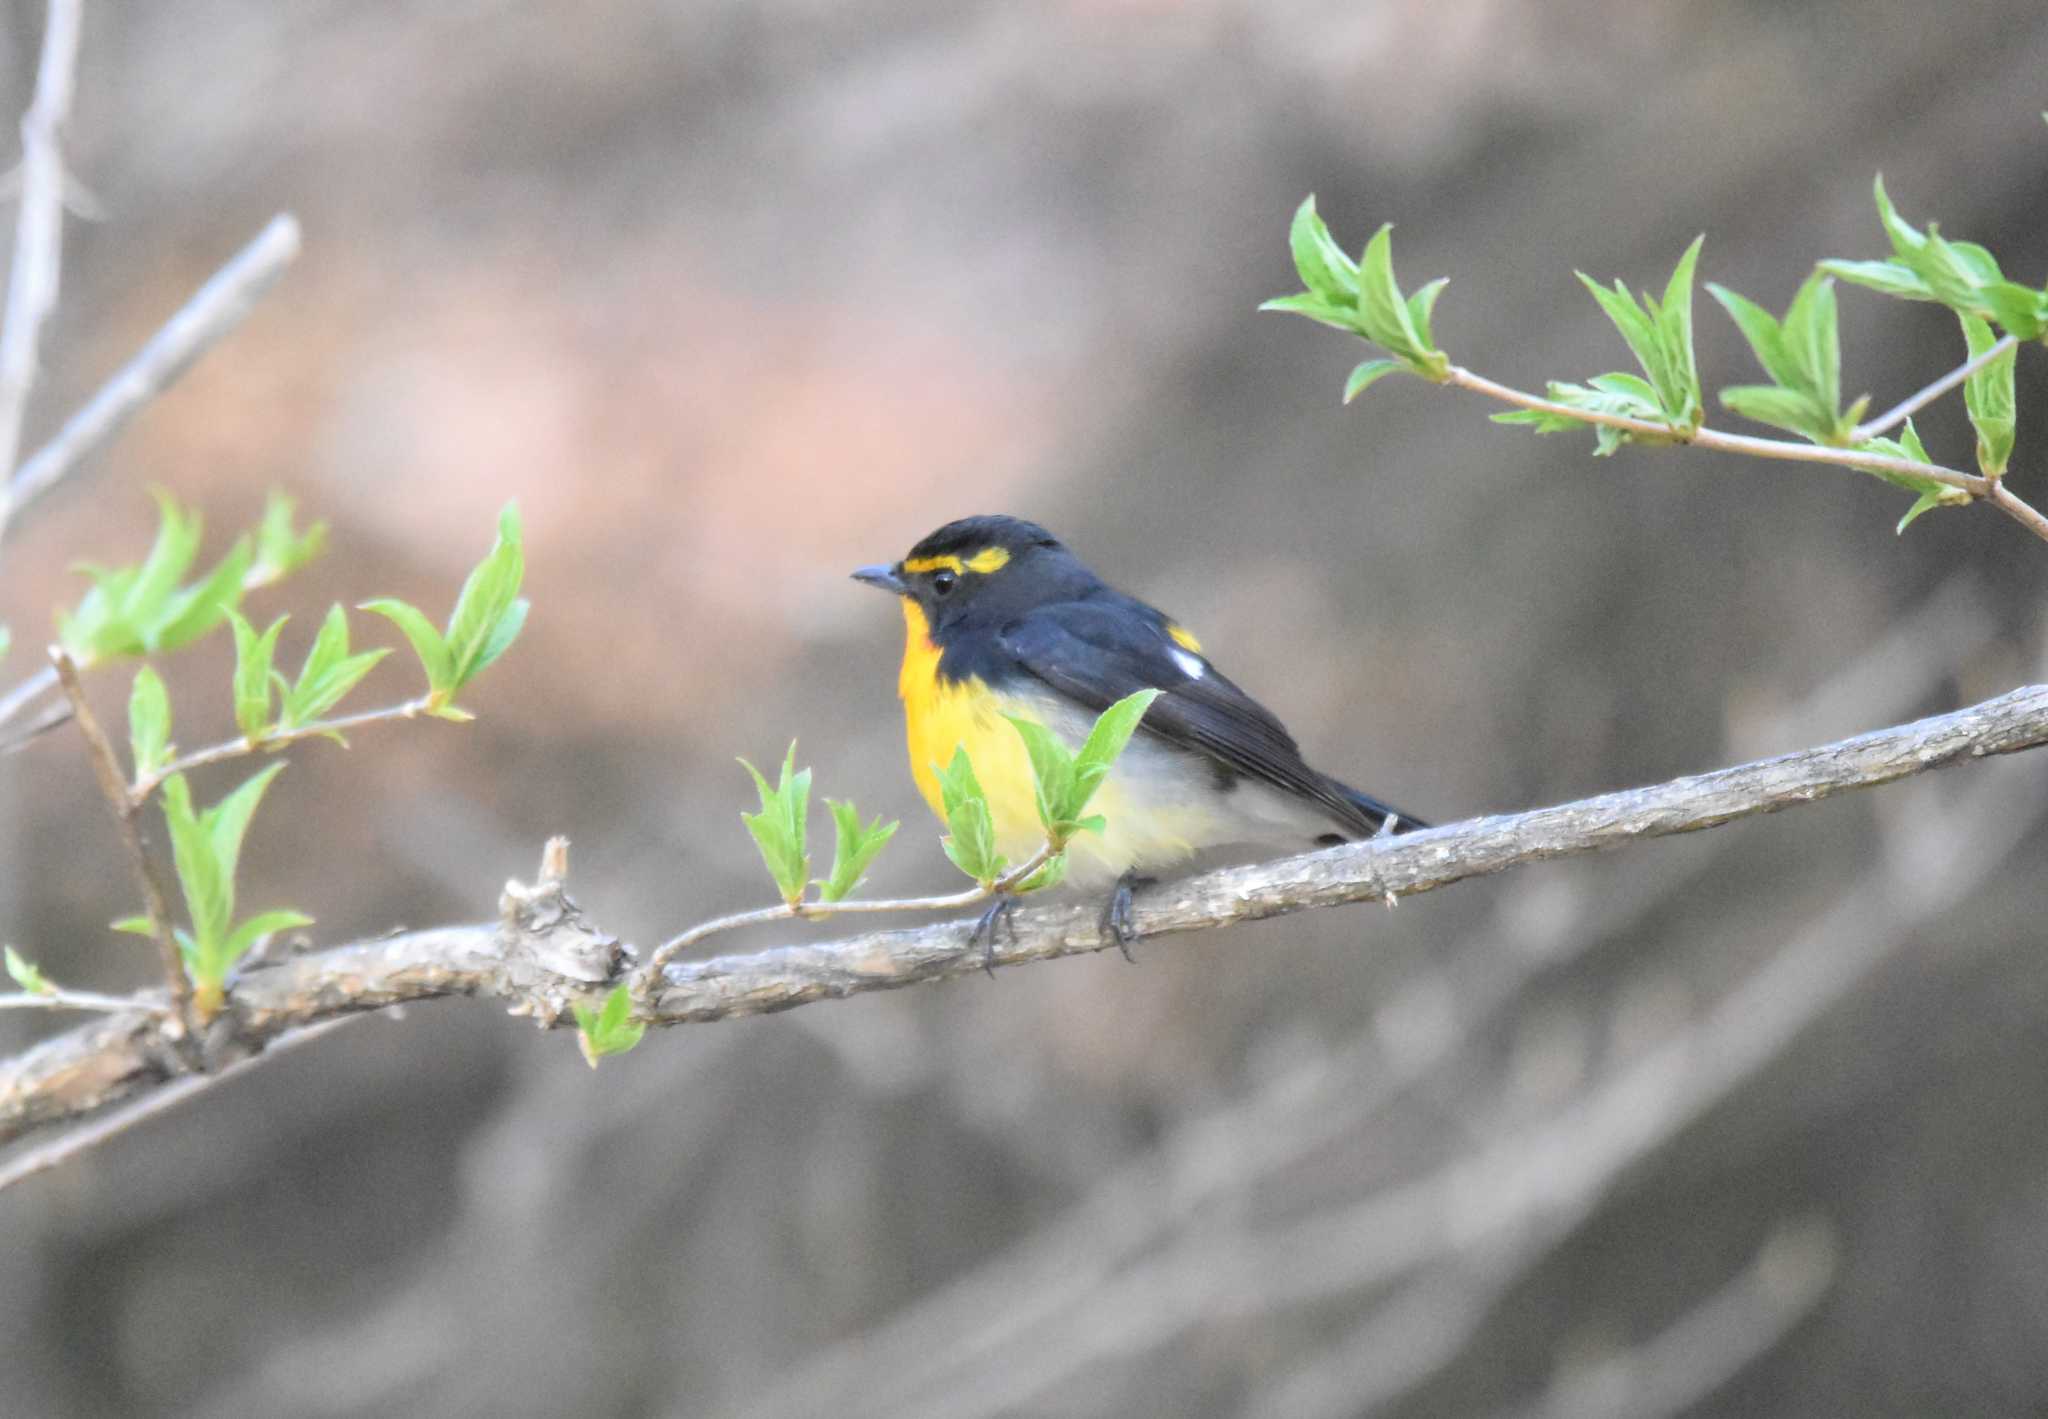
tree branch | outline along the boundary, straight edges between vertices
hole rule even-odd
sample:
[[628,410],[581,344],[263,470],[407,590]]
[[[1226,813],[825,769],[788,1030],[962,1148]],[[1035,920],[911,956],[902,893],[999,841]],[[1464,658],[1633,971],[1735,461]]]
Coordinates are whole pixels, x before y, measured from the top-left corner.
[[112,440],[137,412],[176,381],[188,367],[227,334],[238,326],[301,251],[300,228],[294,216],[282,212],[199,288],[89,400],[70,417],[54,437],[26,461],[0,498],[0,530],[4,530],[7,510],[24,509],[95,452]]
[[171,998],[179,1041],[184,1039],[184,1026],[191,1022],[192,986],[172,932],[166,889],[149,855],[128,800],[125,778],[116,752],[86,698],[76,664],[61,646],[52,646],[49,655],[87,745],[99,785],[114,816],[144,901]]
[[[20,199],[4,320],[0,320],[0,486],[12,481],[28,399],[38,373],[41,331],[58,298],[66,178],[59,135],[69,113],[80,37],[82,0],[49,0],[34,95],[21,123]],[[0,536],[4,536],[12,499],[0,494]]]
[[[1692,831],[1983,757],[2048,744],[2048,685],[2037,684],[1955,712],[1754,763],[1519,814],[1480,818],[1402,837],[1376,839],[1168,883],[1138,898],[1132,924],[1145,937],[1204,929],[1306,909],[1419,893],[1527,863],[1619,847],[1642,839]],[[210,1060],[244,1056],[305,1024],[414,1000],[459,995],[491,997],[546,1027],[573,1026],[572,1002],[597,1005],[624,965],[624,948],[594,928],[553,879],[536,888],[507,883],[499,921],[408,933],[299,957],[237,979],[208,1041]],[[821,1000],[969,975],[983,969],[970,921],[949,922],[671,964],[641,1018],[660,1024],[696,1023],[771,1012]],[[0,1066],[0,1141],[148,1091],[185,1072],[159,1017],[115,1015],[45,1041]],[[1015,938],[995,942],[994,962],[1010,966],[1110,948],[1094,903],[1066,903],[1019,911]]]

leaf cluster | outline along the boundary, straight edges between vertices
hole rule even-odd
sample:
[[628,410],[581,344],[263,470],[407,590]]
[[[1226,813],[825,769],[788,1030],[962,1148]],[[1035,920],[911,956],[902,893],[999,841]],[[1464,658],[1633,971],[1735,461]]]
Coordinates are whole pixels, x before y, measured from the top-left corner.
[[645,1023],[631,1020],[631,994],[629,986],[622,982],[609,993],[600,1007],[593,1007],[579,1001],[571,1004],[579,1029],[579,1046],[587,1063],[594,1070],[602,1058],[628,1052],[639,1044],[646,1030]]
[[1993,254],[1977,243],[1944,239],[1933,222],[1923,233],[1896,213],[1880,176],[1874,181],[1874,195],[1880,221],[1894,251],[1890,259],[1864,261],[1837,259],[1821,261],[1821,269],[1844,280],[1900,298],[1940,303],[1962,315],[1997,324],[2022,341],[2048,336],[2048,292],[2005,279]]
[[[389,651],[385,647],[351,654],[349,629],[344,608],[332,605],[295,679],[287,679],[273,664],[278,636],[288,618],[280,617],[260,635],[237,613],[230,613],[237,654],[233,683],[234,712],[238,728],[251,746],[262,746],[268,739],[306,729],[335,707]],[[337,742],[346,743],[338,732],[328,731]]]
[[1259,309],[1296,314],[1356,335],[1386,350],[1390,357],[1359,363],[1348,378],[1343,399],[1348,403],[1388,373],[1404,372],[1440,382],[1449,370],[1449,357],[1435,345],[1431,314],[1448,278],[1435,279],[1408,296],[1402,294],[1391,265],[1391,224],[1383,225],[1367,244],[1359,260],[1354,262],[1332,236],[1310,196],[1296,210],[1289,239],[1298,275],[1306,289],[1301,294],[1265,301]]
[[[758,812],[740,814],[785,902],[793,908],[802,904],[809,882],[811,863],[807,842],[808,804],[812,781],[812,770],[795,768],[796,743],[791,742],[774,788],[749,760],[739,760],[754,781],[760,801]],[[830,875],[816,883],[823,902],[840,902],[860,885],[868,868],[900,826],[877,818],[864,825],[853,802],[825,799],[835,826],[835,851]]]
[[464,721],[472,716],[453,705],[454,695],[503,654],[518,636],[526,619],[529,603],[519,596],[524,570],[521,524],[516,505],[510,503],[501,511],[495,545],[467,577],[445,627],[438,630],[421,610],[398,598],[384,598],[367,602],[359,607],[390,619],[406,635],[428,679],[427,711],[444,718]]
[[324,542],[324,527],[317,525],[302,534],[292,531],[292,500],[273,495],[258,534],[238,537],[226,555],[203,575],[188,581],[201,542],[203,523],[199,513],[182,508],[166,491],[155,490],[160,522],[151,549],[140,563],[111,568],[90,564],[80,566],[93,584],[75,608],[57,612],[58,640],[77,663],[84,667],[109,660],[175,650],[200,638],[225,620],[248,588],[275,580],[317,555]]
[[1083,816],[1087,805],[1132,736],[1159,690],[1146,689],[1122,698],[1101,712],[1078,753],[1073,752],[1049,729],[1035,720],[1017,716],[1005,716],[1024,740],[1034,773],[1037,813],[1055,850],[1062,849],[1078,831],[1101,832],[1106,822],[1100,814]]
[[[176,928],[174,933],[195,987],[195,1003],[204,1015],[219,1008],[228,972],[263,936],[312,923],[312,918],[293,910],[272,910],[235,922],[236,872],[247,827],[270,784],[285,766],[281,762],[258,772],[213,806],[197,809],[184,774],[174,774],[164,782],[161,805],[190,928]],[[117,929],[148,935],[154,929],[147,917],[130,917],[114,924]]]
[[[1644,374],[1613,372],[1591,377],[1585,385],[1553,381],[1546,389],[1551,403],[1666,426],[1671,440],[1690,439],[1703,420],[1703,402],[1694,346],[1692,313],[1694,276],[1703,236],[1691,243],[1674,268],[1660,299],[1646,291],[1638,299],[1619,278],[1606,288],[1582,272],[1575,273],[1625,339]],[[1517,410],[1492,416],[1495,422],[1531,426],[1540,434],[1582,427],[1581,422],[1551,411]],[[1610,455],[1625,442],[1663,437],[1595,423],[1596,455]]]

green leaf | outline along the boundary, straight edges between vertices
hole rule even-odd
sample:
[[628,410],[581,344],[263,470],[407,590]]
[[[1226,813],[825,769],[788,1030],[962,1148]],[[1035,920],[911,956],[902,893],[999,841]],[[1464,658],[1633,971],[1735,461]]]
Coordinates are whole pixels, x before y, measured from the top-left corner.
[[264,513],[255,536],[255,558],[245,578],[245,585],[250,589],[274,583],[313,560],[324,550],[328,528],[326,522],[315,522],[300,534],[293,529],[296,501],[281,491],[273,491],[267,499]]
[[942,770],[934,764],[950,834],[942,839],[942,849],[959,869],[986,889],[1001,876],[1006,860],[995,851],[992,817],[987,802],[965,749],[957,747],[952,762]]
[[1420,365],[1434,352],[1419,331],[1407,303],[1403,300],[1391,264],[1391,223],[1383,224],[1368,243],[1359,264],[1358,279],[1359,325],[1367,337],[1395,354]]
[[811,782],[811,770],[795,770],[796,743],[792,741],[782,766],[779,782],[772,790],[763,775],[745,758],[738,760],[753,779],[760,798],[760,810],[754,814],[740,813],[785,901],[793,905],[802,900],[811,863],[807,851],[807,805]]
[[1826,441],[1834,433],[1835,417],[1832,411],[1822,409],[1810,394],[1778,386],[1731,386],[1720,391],[1719,398],[1723,405],[1743,417],[1801,434],[1817,442]]
[[825,801],[835,823],[835,854],[829,878],[819,883],[822,900],[839,902],[859,886],[869,865],[893,836],[900,825],[896,820],[884,824],[879,816],[863,829],[858,808],[852,802],[829,799]]
[[1077,819],[1136,731],[1146,711],[1162,691],[1155,688],[1148,688],[1123,697],[1103,710],[1094,723],[1075,761],[1073,771],[1073,793],[1063,817]]
[[1672,380],[1672,372],[1667,368],[1662,342],[1654,321],[1618,279],[1612,289],[1604,287],[1581,271],[1575,273],[1621,334],[1662,399]]
[[1057,842],[1062,825],[1073,816],[1069,803],[1075,794],[1075,761],[1073,755],[1051,730],[1035,719],[1005,714],[1024,742],[1033,771],[1036,806],[1042,825]]
[[144,665],[135,674],[129,706],[130,742],[135,776],[140,779],[152,776],[172,759],[170,742],[171,712],[165,685],[154,668]]
[[1857,261],[1830,259],[1819,263],[1820,270],[1856,285],[1899,298],[1922,300],[1933,300],[1933,291],[1911,268],[1897,261]]
[[1331,236],[1326,225],[1316,211],[1315,198],[1311,193],[1298,207],[1290,226],[1290,246],[1298,274],[1308,292],[1338,306],[1355,302],[1359,287],[1358,268]]
[[1829,436],[1846,435],[1847,430],[1840,428],[1840,354],[1836,304],[1833,279],[1818,273],[1807,277],[1791,304],[1782,327],[1786,350],[1802,378],[1795,387],[1809,394],[1815,404],[1828,413]]
[[168,652],[192,643],[222,623],[228,611],[238,605],[243,594],[245,575],[253,557],[252,540],[245,535],[237,540],[229,552],[200,583],[175,593],[157,617],[144,619],[144,648],[151,652]]
[[174,865],[200,956],[212,955],[227,937],[233,905],[232,868],[224,872],[211,835],[195,810],[184,774],[177,774],[164,781],[160,801],[172,847]]
[[1409,368],[1400,360],[1379,358],[1362,362],[1353,369],[1344,387],[1343,402],[1348,404],[1384,376]]
[[631,1001],[629,987],[622,982],[609,993],[601,1007],[594,1008],[580,1001],[571,1003],[579,1028],[579,1046],[588,1064],[595,1069],[600,1058],[628,1052],[639,1044],[645,1033],[645,1023],[631,1021]]
[[1359,333],[1357,312],[1336,306],[1311,293],[1297,295],[1270,299],[1259,304],[1257,310],[1296,314],[1348,333]]
[[1777,318],[1758,304],[1732,290],[1714,283],[1708,283],[1708,291],[1724,308],[1742,332],[1758,362],[1776,384],[1796,388],[1799,383],[1799,369],[1786,347],[1781,326]]
[[8,974],[22,990],[32,995],[45,996],[55,994],[55,988],[43,975],[35,963],[22,956],[11,944],[4,947],[5,967]]
[[260,743],[270,730],[273,693],[272,668],[277,640],[288,617],[279,617],[260,637],[238,612],[230,611],[228,615],[236,643],[236,662],[232,683],[235,720],[245,739],[252,744]]
[[155,933],[154,925],[146,914],[133,914],[110,923],[111,929],[125,933],[152,937]]
[[1909,525],[1925,513],[1941,505],[1942,499],[1935,493],[1927,492],[1920,495],[1896,525],[1895,534],[1901,536]]
[[246,830],[269,785],[286,765],[279,761],[256,773],[201,816],[212,845],[215,857],[226,880],[227,903],[231,912],[234,897],[234,879]]
[[[445,638],[453,669],[452,690],[462,687],[511,643],[524,619],[525,607],[517,602],[524,571],[521,526],[516,504],[508,504],[501,512],[497,537],[491,550],[466,579],[450,618]],[[509,631],[503,628],[508,618],[513,618]]]
[[1676,265],[1667,283],[1662,305],[1652,307],[1665,364],[1670,373],[1671,387],[1663,392],[1665,412],[1676,422],[1689,428],[1697,427],[1704,409],[1693,339],[1693,283],[1697,260],[1704,241],[1704,233],[1694,239]]
[[427,677],[430,691],[437,695],[450,694],[455,687],[453,662],[449,649],[441,634],[421,611],[404,601],[393,598],[384,598],[360,604],[359,608],[385,617],[397,625],[411,644]]
[[291,909],[278,909],[260,913],[239,923],[226,939],[222,952],[227,968],[242,960],[260,939],[278,932],[314,925],[314,918]]
[[[1546,392],[1550,401],[1570,408],[1617,415],[1657,423],[1668,423],[1652,387],[1638,377],[1621,372],[1593,377],[1590,387],[1563,382],[1550,382]],[[1640,440],[1656,441],[1656,436],[1580,420],[1567,414],[1546,410],[1515,410],[1490,416],[1494,422],[1531,427],[1540,434],[1591,428],[1596,438],[1595,456],[1609,456],[1625,442]]]
[[2048,291],[2036,290],[2011,281],[1999,280],[1986,285],[1980,292],[1993,318],[2008,332],[2023,340],[2039,338],[2048,327]]
[[332,606],[294,684],[283,690],[278,725],[281,730],[296,730],[319,719],[343,699],[388,652],[384,647],[350,656],[346,613],[339,604]]
[[[2003,476],[2015,442],[2016,418],[2014,379],[2017,349],[2013,346],[1968,376],[1963,390],[1968,414],[1977,436],[1976,454],[1980,470],[1987,477]],[[1988,323],[1972,315],[1963,314],[1959,315],[1971,359],[1983,356],[1997,344],[1999,338]]]
[[160,509],[157,537],[129,587],[123,610],[132,624],[147,625],[159,621],[175,589],[196,557],[204,522],[198,513],[184,511],[167,491],[160,488],[150,490]]
[[1432,329],[1432,319],[1433,309],[1439,296],[1448,283],[1449,277],[1439,277],[1429,282],[1408,297],[1407,304],[1412,323],[1418,332],[1425,347],[1434,350],[1435,344]]

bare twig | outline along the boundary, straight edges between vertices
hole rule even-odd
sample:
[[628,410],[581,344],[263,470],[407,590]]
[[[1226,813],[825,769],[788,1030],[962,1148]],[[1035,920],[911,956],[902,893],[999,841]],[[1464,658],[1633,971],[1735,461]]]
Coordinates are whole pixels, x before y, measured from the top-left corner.
[[760,908],[706,921],[675,935],[657,947],[635,980],[635,995],[643,997],[658,985],[662,970],[683,951],[713,935],[745,927],[795,919],[822,919],[844,914],[945,911],[968,906],[1014,891],[1058,855],[1059,850],[1048,841],[1033,855],[985,887],[979,884],[955,893],[910,898],[841,900],[837,902],[811,901]]
[[279,214],[249,243],[206,282],[68,421],[49,442],[27,459],[6,491],[14,510],[25,508],[118,434],[141,408],[166,390],[199,357],[240,324],[301,251],[300,226],[291,214]]
[[148,1011],[161,1010],[163,1006],[144,997],[109,995],[60,987],[53,987],[47,991],[0,994],[0,1009],[61,1009],[106,1012]]
[[[0,482],[12,481],[29,394],[38,375],[41,331],[58,298],[66,178],[59,137],[70,108],[80,35],[82,0],[49,0],[34,97],[22,120],[21,194],[4,318],[0,318]],[[9,498],[0,495],[0,537],[4,534],[11,507]]]
[[[1483,394],[1518,407],[1556,415],[1584,424],[1611,427],[1659,441],[1771,459],[1836,466],[1865,471],[1898,473],[1931,480],[1994,506],[2041,539],[2048,540],[2048,518],[2003,487],[2003,480],[1983,477],[1933,463],[1846,448],[1757,437],[1699,427],[1689,435],[1664,423],[1562,404],[1499,383],[1452,364],[1441,382]],[[1966,378],[1971,365],[1951,374]],[[1900,407],[1920,407],[1911,400]]]
[[271,752],[303,740],[337,734],[375,724],[414,719],[426,711],[429,699],[421,697],[400,704],[319,721],[273,733],[257,743],[243,738],[223,742],[176,758],[153,773],[139,776],[132,786],[123,787],[124,801],[130,813],[140,809],[163,782],[175,774],[244,757]]
[[1851,435],[1851,441],[1858,443],[1881,435],[1939,397],[1962,384],[1972,375],[2017,346],[2018,338],[2008,333],[1984,351],[1908,397],[1878,417],[1858,426]]
[[45,666],[0,696],[0,726],[7,725],[46,694],[57,687],[57,676],[53,667]]
[[33,1149],[26,1150],[0,1164],[0,1190],[58,1166],[198,1094],[240,1074],[255,1063],[305,1045],[365,1016],[343,1016],[291,1032],[274,1041],[263,1055],[247,1057],[210,1073],[187,1075]]
[[[1192,931],[1307,909],[1419,893],[1527,863],[1615,848],[1642,839],[1692,831],[1979,758],[2048,745],[2048,685],[2037,684],[1959,711],[1754,763],[1522,814],[1483,818],[1401,837],[1372,840],[1169,883],[1139,897],[1132,922],[1141,937]],[[509,886],[505,921],[414,932],[305,955],[241,977],[227,1001],[234,1043],[249,1051],[307,1022],[423,999],[463,995],[495,997],[547,1027],[573,1026],[572,1003],[597,1006],[617,977],[618,943],[589,925],[560,889]],[[655,1024],[694,1023],[761,1014],[822,1000],[966,976],[981,970],[984,957],[968,921],[955,921],[669,965],[642,1017]],[[120,1014],[55,1037],[0,1065],[0,1140],[159,1087],[180,1069],[165,1048],[164,1021]],[[1014,965],[1109,949],[1094,903],[1066,903],[1025,910],[990,950],[995,964]]]
[[75,663],[61,646],[52,646],[48,652],[88,748],[100,787],[117,822],[137,884],[142,893],[176,1018],[181,1027],[191,1021],[192,987],[172,932],[167,891],[143,840],[128,799],[125,779],[116,751],[89,705]]

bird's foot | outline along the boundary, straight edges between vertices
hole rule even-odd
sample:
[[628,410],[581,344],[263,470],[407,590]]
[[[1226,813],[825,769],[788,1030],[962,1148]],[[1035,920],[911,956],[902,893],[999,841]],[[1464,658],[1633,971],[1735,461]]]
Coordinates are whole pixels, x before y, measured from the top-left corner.
[[1012,945],[1019,939],[1014,921],[1014,913],[1018,904],[1016,896],[1002,892],[978,917],[969,938],[970,947],[978,942],[983,948],[985,970],[992,976],[995,962],[995,943],[998,930],[1006,928]]
[[1101,921],[1101,930],[1112,938],[1126,961],[1136,963],[1129,946],[1140,936],[1131,919],[1134,887],[1148,885],[1157,879],[1140,876],[1134,869],[1125,872],[1118,880],[1105,907]]

